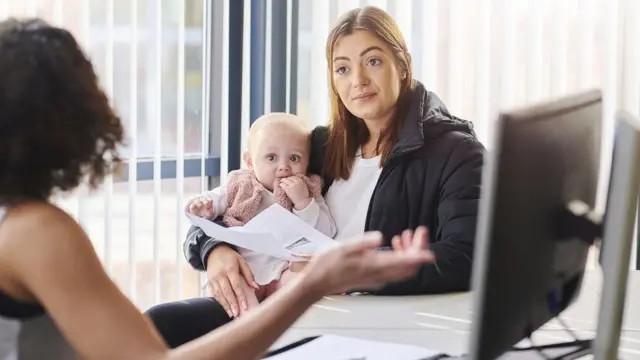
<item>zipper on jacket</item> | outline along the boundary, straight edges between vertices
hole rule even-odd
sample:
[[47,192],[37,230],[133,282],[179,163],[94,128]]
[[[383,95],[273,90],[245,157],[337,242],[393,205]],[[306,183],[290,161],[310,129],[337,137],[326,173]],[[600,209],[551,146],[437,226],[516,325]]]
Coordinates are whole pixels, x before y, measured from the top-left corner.
[[365,220],[365,225],[364,232],[371,230],[369,225],[371,213],[372,208],[375,197],[381,183],[385,176],[387,176],[393,167],[391,161],[396,159],[401,156],[408,154],[424,146],[423,144],[406,149],[405,149],[386,159],[371,196],[369,202],[367,213]]

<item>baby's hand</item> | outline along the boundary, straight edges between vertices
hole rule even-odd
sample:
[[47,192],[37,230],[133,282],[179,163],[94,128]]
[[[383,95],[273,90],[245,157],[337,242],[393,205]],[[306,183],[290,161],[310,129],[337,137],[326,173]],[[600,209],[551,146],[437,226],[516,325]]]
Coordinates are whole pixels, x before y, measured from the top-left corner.
[[213,217],[214,213],[213,204],[213,200],[203,197],[195,200],[190,204],[188,209],[189,213],[201,217],[209,219]]
[[311,201],[308,187],[302,179],[296,176],[292,176],[290,177],[281,179],[280,186],[285,192],[289,198],[292,202],[296,210],[301,210],[307,207]]

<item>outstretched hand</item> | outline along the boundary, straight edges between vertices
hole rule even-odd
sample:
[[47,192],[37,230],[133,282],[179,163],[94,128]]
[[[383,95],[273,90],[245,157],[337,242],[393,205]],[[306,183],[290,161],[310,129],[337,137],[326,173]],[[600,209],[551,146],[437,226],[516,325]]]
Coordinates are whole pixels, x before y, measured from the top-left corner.
[[426,250],[428,245],[428,229],[423,226],[417,228],[415,232],[409,229],[405,230],[401,235],[397,235],[393,237],[392,242],[392,246],[394,251],[406,253],[418,253],[423,250]]
[[382,287],[386,284],[403,280],[413,275],[423,263],[434,262],[434,256],[427,248],[427,231],[426,227],[420,227],[414,232],[405,232],[397,241],[394,237],[394,251],[375,251],[382,244],[382,235],[378,232],[365,233],[361,241],[349,242],[313,257],[302,272],[328,293],[342,293],[354,288],[363,288],[374,289]]

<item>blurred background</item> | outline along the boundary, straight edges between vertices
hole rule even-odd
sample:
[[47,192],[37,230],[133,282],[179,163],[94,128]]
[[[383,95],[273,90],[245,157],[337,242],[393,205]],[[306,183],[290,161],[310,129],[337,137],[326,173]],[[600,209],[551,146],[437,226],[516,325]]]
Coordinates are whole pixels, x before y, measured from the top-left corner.
[[[123,151],[128,160],[123,169],[95,193],[83,189],[55,200],[77,218],[90,235],[106,268],[124,292],[143,310],[156,303],[202,295],[202,277],[187,264],[181,250],[188,225],[183,212],[185,199],[218,184],[228,171],[242,166],[240,156],[248,124],[266,111],[287,111],[299,114],[312,125],[326,124],[329,110],[325,50],[325,39],[332,25],[343,12],[359,6],[375,5],[389,12],[398,22],[412,54],[415,78],[437,93],[455,115],[473,121],[480,139],[491,150],[492,125],[499,112],[592,88],[603,89],[605,114],[603,169],[609,168],[614,113],[619,108],[638,115],[640,110],[640,1],[632,0],[63,0],[0,0],[0,18],[37,16],[70,30],[79,40],[94,63],[103,84],[125,124],[129,143]],[[633,269],[640,269],[636,245],[632,260]],[[600,200],[609,180],[602,176]]]

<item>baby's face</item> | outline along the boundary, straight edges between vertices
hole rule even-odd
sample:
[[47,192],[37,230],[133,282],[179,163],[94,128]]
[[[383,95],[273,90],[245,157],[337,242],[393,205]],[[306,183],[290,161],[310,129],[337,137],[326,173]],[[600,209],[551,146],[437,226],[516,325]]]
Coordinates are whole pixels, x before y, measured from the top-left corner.
[[307,135],[302,133],[298,130],[282,124],[271,124],[264,127],[256,136],[251,145],[251,151],[249,165],[254,171],[258,180],[262,184],[268,189],[272,191],[276,178],[283,178],[298,174],[306,174],[309,160],[309,139]]

